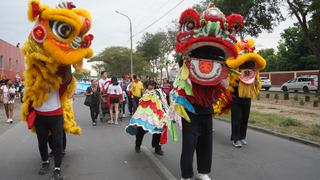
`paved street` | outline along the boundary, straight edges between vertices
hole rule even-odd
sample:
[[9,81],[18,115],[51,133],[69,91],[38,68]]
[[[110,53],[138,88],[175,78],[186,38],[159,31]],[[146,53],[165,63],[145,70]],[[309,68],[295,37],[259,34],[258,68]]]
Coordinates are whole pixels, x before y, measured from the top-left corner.
[[[164,167],[179,180],[180,175],[179,162],[181,147],[181,142],[175,144],[171,142],[164,146],[165,156],[161,157],[155,156],[151,147],[151,136],[147,134],[143,144],[150,150],[143,149],[143,153],[137,154],[133,151],[134,139],[124,133],[124,128],[127,123],[127,118],[122,122],[121,126],[109,125],[100,123],[97,127],[92,127],[89,114],[89,109],[83,105],[84,98],[76,98],[75,103],[75,110],[77,119],[83,130],[83,134],[79,137],[68,135],[67,140],[67,153],[64,159],[63,166],[63,172],[67,179],[94,180],[118,180],[122,179],[137,180],[149,180],[166,179],[168,174],[163,174],[159,166]],[[249,145],[240,149],[233,148],[229,140],[230,124],[218,121],[214,121],[214,142],[213,165],[211,176],[216,180],[271,180],[319,180],[320,176],[319,166],[320,164],[320,149],[315,148],[304,145],[273,136],[250,130],[248,132],[248,139]],[[40,164],[40,159],[37,147],[36,136],[26,130],[26,123],[20,123],[0,134],[0,180],[27,180],[48,179],[49,176],[41,177],[36,174]],[[150,154],[155,157],[150,159]]]

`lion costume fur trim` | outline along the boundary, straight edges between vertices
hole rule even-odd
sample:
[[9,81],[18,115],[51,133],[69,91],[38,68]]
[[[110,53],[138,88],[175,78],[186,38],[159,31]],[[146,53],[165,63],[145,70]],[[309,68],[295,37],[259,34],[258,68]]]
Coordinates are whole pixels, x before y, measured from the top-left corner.
[[[83,9],[73,8],[51,8],[45,5],[40,4],[39,0],[29,0],[28,9],[28,19],[32,22],[39,24],[46,30],[47,36],[42,42],[35,42],[31,34],[21,50],[25,56],[26,65],[26,69],[24,73],[25,79],[25,89],[21,111],[22,120],[26,121],[27,116],[32,108],[41,106],[48,99],[50,94],[60,87],[62,83],[62,79],[57,73],[59,67],[73,65],[77,71],[81,71],[83,58],[89,58],[93,56],[93,51],[89,46],[66,52],[58,46],[65,44],[70,44],[76,36],[84,36],[89,30],[92,23],[92,20],[89,12]],[[81,128],[79,127],[74,119],[74,114],[71,99],[70,99],[73,94],[76,87],[76,80],[73,76],[71,81],[60,98],[64,119],[64,127],[65,131],[73,134],[80,135],[81,133]],[[49,28],[49,21],[61,21],[69,24],[74,28],[72,33],[67,39],[56,38]],[[83,19],[89,22],[85,26],[84,24]]]

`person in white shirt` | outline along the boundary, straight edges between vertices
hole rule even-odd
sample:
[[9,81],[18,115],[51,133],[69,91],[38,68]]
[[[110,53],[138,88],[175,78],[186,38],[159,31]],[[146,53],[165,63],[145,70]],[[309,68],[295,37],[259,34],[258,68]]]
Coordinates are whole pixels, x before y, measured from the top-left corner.
[[[116,77],[112,77],[111,80],[111,82],[109,86],[107,91],[108,97],[108,101],[110,105],[109,111],[110,113],[110,119],[108,122],[109,124],[113,124],[113,123],[117,125],[118,123],[119,108],[119,104],[122,100],[123,92],[121,87],[118,82]],[[113,119],[113,107],[115,111],[115,118],[113,122]]]
[[16,92],[16,90],[11,80],[8,80],[6,84],[1,87],[1,90],[3,94],[3,102],[5,109],[5,113],[7,117],[7,123],[13,123],[13,117],[14,103]]
[[102,93],[106,93],[108,87],[111,81],[110,77],[109,79],[108,76],[108,75],[106,71],[102,71],[101,74],[101,80],[100,78],[98,82],[99,86],[99,87]]
[[101,75],[101,77],[98,82],[98,86],[99,86],[101,96],[100,107],[99,106],[100,112],[100,121],[102,122],[104,120],[104,116],[105,112],[103,107],[107,106],[106,105],[107,98],[106,96],[108,87],[111,81],[111,80],[112,79],[108,78],[108,74],[107,71],[102,71],[100,75]]

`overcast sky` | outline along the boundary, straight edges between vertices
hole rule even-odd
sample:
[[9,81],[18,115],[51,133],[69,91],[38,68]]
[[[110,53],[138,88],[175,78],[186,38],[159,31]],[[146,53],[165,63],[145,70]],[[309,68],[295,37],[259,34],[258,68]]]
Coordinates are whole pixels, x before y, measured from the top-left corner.
[[[115,9],[127,15],[132,19],[133,29],[133,34],[139,32],[181,1],[182,0],[72,0],[77,7],[86,9],[91,13],[93,21],[91,32],[95,37],[92,46],[95,52],[95,54],[100,52],[105,48],[111,46],[130,46],[129,35],[129,23],[126,18],[116,13],[115,14]],[[1,9],[0,14],[0,38],[14,45],[15,45],[19,42],[23,44],[33,26],[34,25],[27,20],[27,0],[1,0],[0,5]],[[294,20],[287,18],[287,20],[276,27],[273,33],[262,33],[256,40],[256,45],[257,49],[266,48],[276,48],[282,31],[293,24]],[[202,0],[184,0],[183,2],[158,22],[144,32],[156,33],[160,28],[164,29],[170,24],[172,20],[179,18],[180,13],[185,9]],[[40,2],[47,5],[56,6],[61,0],[41,0]],[[143,33],[142,33],[134,37],[133,46],[141,39]],[[85,64],[86,68],[91,65]],[[285,12],[286,8],[282,8]]]

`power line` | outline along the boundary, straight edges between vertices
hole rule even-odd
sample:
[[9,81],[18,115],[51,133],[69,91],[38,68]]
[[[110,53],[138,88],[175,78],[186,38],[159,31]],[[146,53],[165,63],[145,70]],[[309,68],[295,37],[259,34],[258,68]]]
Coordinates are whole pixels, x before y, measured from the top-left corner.
[[[137,23],[138,25],[134,27],[136,28],[140,27],[143,23],[145,20],[146,19],[140,18],[139,19],[139,23]],[[166,2],[161,5],[161,6],[157,8],[158,11],[157,12],[167,5],[168,4],[170,0],[167,0]],[[155,7],[153,3],[152,6],[152,7]],[[151,18],[147,18],[150,20],[151,20]],[[154,8],[152,9],[155,10]],[[149,2],[151,2],[150,0]],[[151,9],[151,6],[150,7]]]
[[182,4],[184,0],[181,0],[180,2],[176,4],[173,8],[170,9],[164,14],[154,21],[149,25],[147,26],[143,29],[137,33],[136,33],[132,36],[134,37],[139,34],[140,34],[155,24],[167,15],[173,10],[181,4]]

